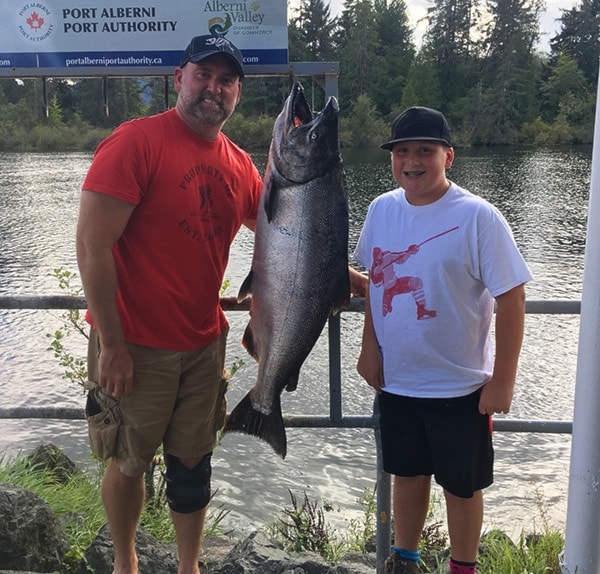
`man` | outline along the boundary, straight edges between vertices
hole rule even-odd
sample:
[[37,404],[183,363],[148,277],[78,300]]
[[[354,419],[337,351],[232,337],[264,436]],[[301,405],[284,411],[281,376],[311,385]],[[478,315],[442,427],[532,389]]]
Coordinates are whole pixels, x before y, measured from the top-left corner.
[[88,358],[90,390],[86,407],[92,451],[100,458],[109,460],[102,482],[102,494],[114,547],[114,574],[138,573],[134,534],[144,503],[143,475],[159,446],[163,444],[166,464],[167,497],[177,537],[180,574],[199,574],[198,559],[205,516],[210,496],[211,454],[226,411],[224,362],[227,321],[219,305],[219,294],[231,244],[242,223],[253,229],[262,182],[251,158],[220,131],[239,101],[244,73],[241,52],[222,36],[193,37],[174,73],[174,86],[178,96],[175,108],[158,115],[126,122],[99,145],[83,185],[77,231],[77,257],[88,308],[88,320],[92,326]]

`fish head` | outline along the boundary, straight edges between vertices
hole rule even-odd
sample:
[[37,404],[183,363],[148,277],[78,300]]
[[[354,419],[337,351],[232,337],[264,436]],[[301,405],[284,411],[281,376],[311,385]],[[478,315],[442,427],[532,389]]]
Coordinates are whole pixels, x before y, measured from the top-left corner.
[[331,96],[323,110],[315,114],[311,110],[304,95],[304,91],[300,83],[296,81],[275,123],[271,145],[271,155],[274,165],[281,176],[294,183],[305,183],[318,177],[342,161],[339,146],[338,130],[339,108],[336,98]]

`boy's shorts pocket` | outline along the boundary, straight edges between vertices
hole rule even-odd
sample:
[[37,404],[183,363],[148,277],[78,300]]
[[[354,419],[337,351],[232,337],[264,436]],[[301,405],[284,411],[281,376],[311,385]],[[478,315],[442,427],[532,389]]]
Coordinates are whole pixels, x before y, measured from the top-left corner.
[[114,455],[116,451],[118,429],[120,422],[115,415],[118,408],[116,405],[110,406],[103,405],[98,401],[97,396],[98,389],[93,389],[88,392],[85,411],[88,424],[88,432],[91,450],[95,456],[103,460],[107,459]]

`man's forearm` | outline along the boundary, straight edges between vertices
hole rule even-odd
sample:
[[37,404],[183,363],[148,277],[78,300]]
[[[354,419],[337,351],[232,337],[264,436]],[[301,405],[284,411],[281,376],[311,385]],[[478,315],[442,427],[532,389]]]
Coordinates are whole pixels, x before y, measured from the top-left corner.
[[105,348],[125,343],[117,304],[117,283],[116,270],[112,251],[104,251],[92,252],[83,246],[78,246],[77,258],[83,287],[87,305],[100,338],[101,345]]

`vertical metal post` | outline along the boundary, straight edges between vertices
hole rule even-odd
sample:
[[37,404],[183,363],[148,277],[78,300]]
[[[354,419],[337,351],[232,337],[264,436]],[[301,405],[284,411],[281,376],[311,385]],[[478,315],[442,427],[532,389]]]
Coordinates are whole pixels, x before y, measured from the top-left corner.
[[42,112],[44,117],[47,118],[49,117],[49,105],[47,89],[47,78],[43,76],[42,81],[42,93],[43,107]]
[[169,109],[169,83],[170,77],[168,76],[164,76],[164,109],[167,110]]
[[[383,470],[383,466],[381,442],[381,433],[378,423],[374,431],[375,437],[377,460],[377,479],[376,494],[377,516],[376,539],[376,549],[377,573],[382,572],[384,563],[390,553],[391,539],[391,476]],[[379,418],[379,411],[378,396],[376,396],[374,401],[373,410],[373,415]]]
[[342,419],[341,377],[341,337],[340,312],[330,314],[328,322],[329,362],[330,405],[330,418],[333,424],[339,424]]
[[571,458],[570,467],[565,549],[561,559],[561,567],[564,574],[597,574],[600,570],[600,348],[600,83],[598,84],[590,191],[581,308]]
[[337,74],[325,74],[325,83],[324,87],[325,97],[326,102],[330,96],[334,96],[339,99],[338,92],[338,78]]
[[106,76],[102,78],[102,89],[103,109],[104,117],[107,118],[109,117],[108,91],[108,79]]

